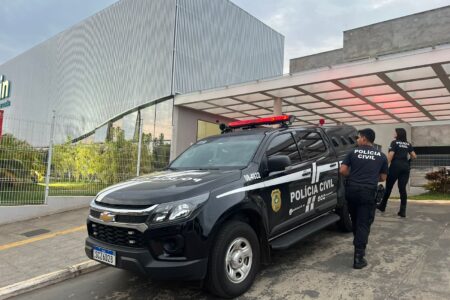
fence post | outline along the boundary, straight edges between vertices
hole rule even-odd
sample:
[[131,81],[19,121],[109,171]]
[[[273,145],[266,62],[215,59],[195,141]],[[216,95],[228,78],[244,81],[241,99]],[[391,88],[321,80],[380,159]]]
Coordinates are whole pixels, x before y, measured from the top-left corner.
[[140,174],[141,154],[142,150],[142,134],[143,134],[142,130],[142,126],[143,122],[141,114],[139,114],[139,131],[138,148],[137,165],[137,170],[136,175],[139,176]]
[[52,122],[51,125],[50,134],[49,153],[48,151],[47,166],[45,182],[45,201],[44,205],[48,203],[49,187],[50,178],[51,166],[52,159],[53,145],[54,140],[55,120],[55,111],[53,110]]

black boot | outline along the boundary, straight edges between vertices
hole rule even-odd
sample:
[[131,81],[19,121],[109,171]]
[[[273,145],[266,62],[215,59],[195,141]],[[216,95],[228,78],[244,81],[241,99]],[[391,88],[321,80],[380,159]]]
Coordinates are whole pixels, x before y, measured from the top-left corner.
[[363,249],[355,249],[354,256],[354,261],[353,268],[356,269],[361,269],[367,266],[367,262],[364,258],[365,254],[365,250]]
[[386,212],[385,211],[386,206],[384,204],[383,206],[381,202],[380,204],[378,204],[376,208],[380,211],[382,212]]
[[400,209],[397,215],[403,218],[407,217],[406,216],[406,203],[402,203],[401,202]]
[[387,200],[383,199],[377,206],[376,208],[382,212],[386,212],[385,211],[387,204]]

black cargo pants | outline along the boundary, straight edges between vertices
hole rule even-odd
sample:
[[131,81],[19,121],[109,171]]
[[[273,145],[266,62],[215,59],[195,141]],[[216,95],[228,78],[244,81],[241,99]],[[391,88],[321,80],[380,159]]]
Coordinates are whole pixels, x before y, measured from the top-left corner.
[[375,215],[376,203],[375,197],[377,192],[376,187],[360,185],[347,185],[345,190],[346,194],[346,198],[350,215],[352,222],[354,239],[353,243],[356,249],[365,249],[368,242],[368,238],[370,231],[371,224],[373,223]]
[[407,202],[407,197],[406,186],[408,182],[410,174],[410,168],[409,164],[406,160],[404,161],[393,161],[389,167],[389,171],[386,182],[386,188],[384,196],[382,201],[380,205],[383,209],[386,208],[387,203],[395,183],[398,179],[398,187],[400,195],[401,202],[401,206],[400,210],[404,212],[406,208]]

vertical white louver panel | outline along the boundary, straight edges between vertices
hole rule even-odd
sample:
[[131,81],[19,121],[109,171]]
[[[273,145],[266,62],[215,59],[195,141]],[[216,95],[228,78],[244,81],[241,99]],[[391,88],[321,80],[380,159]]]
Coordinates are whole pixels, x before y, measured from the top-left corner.
[[[72,136],[83,134],[111,118],[137,106],[170,94],[172,71],[175,0],[127,0],[118,2],[44,42],[0,66],[0,72],[12,83],[11,104],[6,114],[30,121],[51,121],[51,112],[54,108],[59,116],[67,116],[66,120],[73,119]],[[85,123],[92,127],[87,129]]]
[[177,36],[175,66],[175,92],[184,93],[192,91],[217,87],[281,75],[283,67],[284,37],[257,19],[227,0],[178,0]]
[[[50,123],[53,109],[60,120],[64,120],[64,131],[56,131],[74,138],[89,132],[101,124],[129,110],[167,96],[171,95],[176,3],[178,7],[174,77],[174,92],[183,93],[276,76],[282,74],[284,37],[227,0],[122,0],[64,31],[0,66],[0,74],[11,82],[11,106],[5,111],[6,117],[13,117],[32,122]],[[34,144],[40,143],[49,136],[48,125],[40,131],[39,138],[23,130],[15,133],[17,138],[28,140]]]
[[[133,1],[121,1],[111,7],[88,19],[75,28],[64,34],[58,40],[60,50],[58,54],[62,63],[58,68],[57,86],[61,88],[61,92],[58,98],[58,111],[65,110],[70,107],[74,114],[86,113],[85,107],[93,107],[87,117],[104,121],[127,110],[154,99],[166,96],[170,93],[170,88],[174,23],[174,8],[175,1],[157,0],[135,0]],[[75,88],[72,82],[75,75],[77,84]],[[83,104],[80,111],[79,103]]]

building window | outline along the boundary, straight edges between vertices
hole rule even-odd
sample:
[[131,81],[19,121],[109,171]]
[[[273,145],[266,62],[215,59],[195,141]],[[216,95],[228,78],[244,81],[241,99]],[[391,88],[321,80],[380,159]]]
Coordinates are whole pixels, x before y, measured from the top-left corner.
[[155,106],[153,105],[143,109],[140,111],[142,122],[143,129],[142,130],[143,134],[149,136],[150,140],[152,140],[154,136],[155,124]]
[[107,137],[108,124],[104,125],[103,126],[96,129],[94,135],[94,143],[103,143],[106,141]]
[[172,127],[173,99],[172,99],[141,109],[140,114],[142,121],[142,146],[141,173],[143,174],[166,167],[169,163],[171,142],[172,138]]
[[173,100],[171,99],[160,103],[156,104],[155,123],[155,136],[153,136],[159,140],[165,141],[163,142],[171,144],[172,134],[172,122],[173,104]]
[[124,132],[125,141],[126,140],[130,140],[137,141],[138,139],[138,129],[137,122],[138,112],[134,112],[124,116],[122,120],[122,128]]
[[218,124],[201,120],[198,120],[197,125],[197,140],[200,140],[207,137],[220,134],[221,132]]

